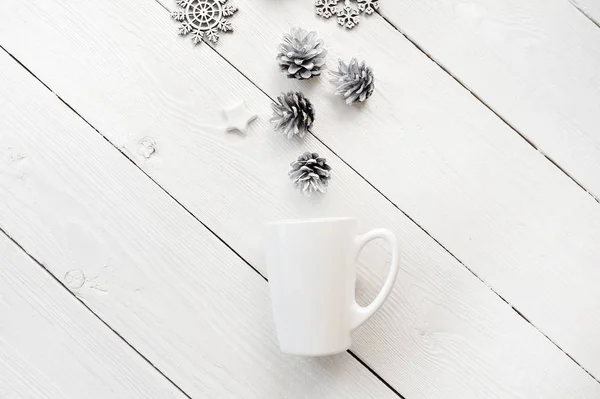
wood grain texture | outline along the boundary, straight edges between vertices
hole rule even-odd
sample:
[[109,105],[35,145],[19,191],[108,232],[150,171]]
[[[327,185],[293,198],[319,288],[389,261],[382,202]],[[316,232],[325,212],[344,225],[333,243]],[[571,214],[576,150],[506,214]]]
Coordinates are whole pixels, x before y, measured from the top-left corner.
[[[265,273],[260,242],[261,223],[266,220],[293,217],[357,214],[362,228],[390,227],[398,236],[403,252],[403,269],[388,304],[355,335],[354,351],[407,398],[444,398],[599,397],[599,385],[354,172],[309,135],[303,143],[285,141],[268,127],[269,100],[208,47],[192,48],[190,43],[176,37],[167,13],[154,2],[51,2],[40,3],[12,2],[7,9],[32,31],[15,42],[10,19],[0,26],[0,41],[132,160],[261,271]],[[80,188],[68,201],[60,213],[65,216],[74,207],[102,208],[102,218],[79,214],[86,231],[94,231],[89,243],[103,242],[100,254],[127,252],[146,263],[147,288],[155,294],[136,301],[146,320],[169,318],[165,324],[153,323],[154,333],[171,338],[170,354],[185,359],[194,336],[186,335],[190,325],[179,320],[190,316],[191,308],[175,306],[172,279],[178,279],[177,291],[187,293],[186,299],[208,305],[213,290],[229,288],[229,294],[242,291],[253,313],[268,307],[262,292],[248,292],[245,265],[223,271],[221,249],[185,223],[143,186],[122,183],[121,162],[89,149],[94,158],[88,161],[81,148],[95,148],[68,137],[51,147],[62,154],[77,153],[85,162],[74,158],[69,164],[92,162],[110,166],[110,176],[103,170],[90,172],[75,170],[55,183],[58,188],[70,179],[94,187],[110,180],[110,192],[124,193],[117,200],[95,191],[81,200]],[[34,208],[23,194],[3,207],[0,215],[11,230],[60,275],[64,264],[81,264],[82,254],[72,252],[74,234],[64,231],[46,208]],[[297,194],[285,176],[289,160],[308,148],[329,157],[335,173],[330,192],[324,198],[308,201]],[[367,247],[357,289],[362,303],[374,296],[384,275],[389,254],[382,246]],[[260,116],[246,136],[225,134],[220,109],[243,97]],[[125,303],[133,302],[131,288],[136,280],[126,278],[139,266],[125,258],[117,263],[128,272],[106,277]],[[244,331],[249,334],[271,320],[257,319],[246,308],[230,315],[231,309],[219,309],[211,322],[221,325],[226,317],[255,322]],[[199,250],[216,253],[195,272],[206,275],[203,287],[191,288],[197,281],[184,262],[174,264],[171,258],[193,262]],[[98,300],[90,293],[88,298],[106,314],[128,314],[130,307]],[[211,344],[214,361],[230,354],[220,346],[227,334]],[[272,336],[258,336],[254,344],[273,351]],[[162,314],[154,298],[167,296],[168,309],[180,309]],[[54,156],[36,174],[55,169],[60,163]],[[43,35],[52,46],[49,50],[37,45],[34,35]],[[45,197],[46,185],[36,184],[34,198]],[[346,109],[330,97],[332,113]],[[233,35],[221,40],[243,40],[244,34]],[[146,143],[153,141],[156,151],[148,153]],[[186,370],[168,370],[172,373],[186,377]],[[148,330],[128,324],[130,331]],[[140,342],[143,352],[155,350]],[[355,113],[346,116],[360,125]],[[322,110],[319,121],[330,120]],[[94,179],[82,178],[80,173],[90,173]],[[259,45],[256,54],[268,56]],[[256,384],[270,381],[264,375]],[[84,259],[95,258],[89,250]],[[139,237],[140,229],[150,235]],[[308,86],[318,91],[315,81]]]
[[91,128],[3,51],[0,55],[0,103],[2,140],[0,146],[0,225],[104,320],[187,393],[192,397],[231,398],[345,398],[398,398],[348,353],[325,359],[304,360],[280,354],[276,344],[266,282]]
[[[303,90],[315,104],[317,115],[314,131],[316,135],[454,254],[469,268],[589,371],[600,378],[600,344],[596,336],[600,328],[600,319],[587,316],[600,313],[600,294],[596,288],[600,283],[600,206],[469,93],[378,16],[363,19],[359,30],[348,32],[313,15],[313,8],[298,2],[263,0],[237,0],[242,10],[236,20],[236,25],[243,34],[223,40],[216,49],[272,97],[288,87]],[[354,56],[367,60],[375,70],[376,94],[359,110],[347,107],[332,94],[333,88],[326,82],[288,82],[273,60],[276,46],[292,23],[318,31],[325,40],[332,68],[337,58],[349,59]],[[600,45],[588,53],[580,52],[581,69],[570,59],[571,70],[589,77]],[[600,90],[585,91],[586,118],[595,117]],[[438,21],[422,22],[437,15],[442,18],[451,13],[440,9],[410,21],[425,31]],[[383,8],[392,15],[407,2],[391,2]],[[444,45],[441,37],[454,28],[446,25],[435,37],[435,46]],[[531,123],[550,135],[551,131],[532,113]],[[588,88],[596,87],[599,68],[595,68]],[[585,170],[600,171],[600,156]],[[562,96],[563,85],[557,76],[555,91]],[[553,110],[546,106],[549,113],[560,116],[563,111]],[[534,109],[523,106],[524,118]],[[485,82],[498,82],[491,74]],[[544,88],[552,87],[554,81],[548,80]],[[513,10],[522,7],[511,2]],[[489,43],[492,50],[501,45]],[[583,19],[578,19],[582,24],[591,25]],[[542,100],[535,107],[545,107]],[[426,6],[436,8],[431,1]]]
[[[595,376],[600,375],[600,345],[596,338],[600,319],[590,316],[600,312],[598,263],[600,259],[600,210],[599,205],[379,17],[366,18],[358,35],[338,28],[334,22],[315,19],[312,8],[298,2],[259,0],[253,2],[237,1],[244,11],[235,14],[236,33],[223,37],[216,49],[271,96],[291,88],[304,90],[317,106],[316,135],[419,223],[475,273]],[[283,144],[266,124],[270,112],[264,98],[206,46],[194,48],[189,41],[173,36],[176,26],[151,0],[127,5],[108,3],[99,8],[79,2],[38,4],[6,2],[0,31],[1,41],[118,147],[256,266],[261,263],[258,227],[265,220],[287,217],[357,214],[368,227],[389,225],[390,218],[373,218],[384,205],[378,201],[371,212],[363,205],[372,199],[349,198],[364,185],[350,181],[346,187],[336,170],[332,193],[319,206],[299,200],[284,176],[288,163],[304,149],[321,148],[312,142]],[[377,86],[375,94],[363,108],[350,109],[332,94],[327,82],[290,82],[277,71],[273,49],[292,22],[320,32],[327,42],[331,61],[356,55],[367,60],[376,68]],[[223,133],[225,123],[220,110],[244,98],[262,115],[247,137]],[[148,159],[143,145],[149,137],[158,147]],[[52,46],[41,46],[38,37],[51,37]]]
[[0,395],[2,399],[59,399],[156,398],[186,398],[183,394],[99,320],[4,234],[0,232]]
[[420,46],[544,153],[595,196],[600,198],[600,115],[597,111],[600,107],[600,30],[566,0],[512,0],[493,2],[482,0],[419,1],[410,0],[387,5],[381,13]]

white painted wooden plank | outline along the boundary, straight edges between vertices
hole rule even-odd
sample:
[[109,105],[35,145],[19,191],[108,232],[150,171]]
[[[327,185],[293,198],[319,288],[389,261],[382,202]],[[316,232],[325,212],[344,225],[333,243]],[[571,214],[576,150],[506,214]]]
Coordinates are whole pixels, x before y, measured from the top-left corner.
[[[261,223],[265,220],[286,217],[357,214],[364,229],[377,226],[390,226],[398,236],[404,252],[403,271],[388,305],[357,334],[353,350],[408,398],[521,397],[598,397],[598,384],[586,374],[401,213],[309,136],[303,144],[285,141],[271,132],[267,122],[269,101],[206,47],[193,49],[189,43],[171,35],[174,29],[162,10],[151,2],[137,2],[122,4],[116,2],[27,4],[27,11],[13,3],[10,8],[53,44],[52,50],[27,51],[37,47],[27,34],[17,46],[7,30],[1,30],[2,43],[14,43],[9,46],[27,65],[172,194],[265,273],[259,240]],[[308,147],[330,157],[335,173],[330,193],[319,201],[307,201],[294,192],[284,173],[291,158]],[[238,98],[245,98],[261,116],[246,137],[225,133],[219,109]],[[371,269],[361,270],[359,289],[362,302],[373,296],[386,272],[387,250],[374,245],[365,258]],[[36,239],[37,232],[17,223],[16,214],[10,228],[21,233],[44,254],[52,253],[47,246]],[[40,231],[56,224],[42,209],[26,218],[40,221]],[[146,135],[156,142],[156,152],[147,158],[138,145]],[[70,245],[68,235],[55,233],[52,245],[65,251]],[[86,23],[85,31],[70,30],[73,24],[58,24],[69,19]],[[321,120],[328,120],[325,112],[319,111]],[[60,71],[71,70],[68,80]],[[83,44],[97,38],[92,47]],[[52,53],[64,53],[58,61]],[[136,13],[135,21],[124,17]],[[67,56],[77,48],[77,57]],[[184,247],[195,240],[184,239]],[[234,35],[223,39],[240,40]],[[89,82],[92,77],[99,85]]]
[[[599,260],[600,214],[594,201],[376,15],[364,21],[360,31],[346,32],[332,22],[315,19],[311,8],[299,2],[237,1],[242,10],[235,15],[236,32],[220,40],[218,49],[271,95],[294,86],[308,92],[318,111],[315,133],[428,230],[468,266],[585,367],[598,376],[600,348],[596,338],[600,320],[588,316],[600,312],[597,266]],[[313,142],[287,147],[264,124],[270,112],[262,97],[207,48],[193,48],[188,41],[173,36],[175,27],[152,2],[144,3],[90,5],[56,2],[39,5],[7,2],[4,15],[14,15],[34,29],[23,36],[12,18],[1,21],[0,40],[119,147],[256,266],[262,265],[258,229],[264,219],[358,213],[366,227],[389,224],[394,218],[376,211],[381,205],[365,208],[370,199],[353,198],[357,184],[341,185],[338,171],[333,184],[341,198],[331,192],[319,206],[299,202],[284,175],[287,164],[302,148],[310,148]],[[377,87],[375,95],[357,112],[333,96],[327,82],[291,82],[278,72],[272,57],[279,38],[292,22],[322,32],[333,58],[360,55],[376,67]],[[220,109],[244,97],[263,117],[247,137],[224,134]],[[157,142],[158,152],[147,160],[140,152],[140,144],[147,135]],[[82,32],[78,24],[60,24],[70,18],[89,27]],[[51,37],[52,46],[41,46],[37,37]],[[99,14],[110,18],[87,18]],[[181,170],[196,171],[182,175]]]
[[0,231],[0,397],[4,399],[58,399],[157,398],[186,398],[180,391],[99,320],[4,234]]
[[[314,131],[321,139],[436,238],[497,292],[528,317],[534,324],[596,376],[600,378],[600,344],[596,336],[600,329],[600,318],[591,319],[586,315],[600,313],[600,294],[596,288],[600,282],[600,245],[600,206],[445,73],[377,16],[364,19],[359,31],[342,31],[331,21],[323,21],[313,16],[312,9],[299,2],[287,2],[272,6],[270,0],[237,0],[244,11],[235,22],[244,36],[225,41],[216,48],[271,96],[290,86],[310,93],[318,113]],[[332,68],[337,57],[348,59],[355,55],[365,59],[375,68],[377,94],[358,112],[332,96],[332,88],[325,81],[318,84],[288,83],[271,58],[283,32],[289,30],[290,22],[320,32],[328,45]],[[391,2],[385,9],[396,10],[400,3]],[[275,18],[260,16],[267,7]]]
[[347,353],[326,359],[303,360],[281,354],[276,345],[266,282],[124,157],[5,53],[0,52],[0,112],[3,116],[0,120],[0,225],[104,320],[187,393],[192,397],[237,398],[297,398],[312,397],[335,398],[398,398],[394,393]]
[[568,0],[587,17],[593,22],[600,27],[600,2],[596,0]]
[[502,1],[468,0],[433,1],[406,0],[385,5],[380,12],[405,33],[537,147],[596,197],[600,198],[600,134],[598,128],[600,121],[600,30],[566,0],[508,0]]

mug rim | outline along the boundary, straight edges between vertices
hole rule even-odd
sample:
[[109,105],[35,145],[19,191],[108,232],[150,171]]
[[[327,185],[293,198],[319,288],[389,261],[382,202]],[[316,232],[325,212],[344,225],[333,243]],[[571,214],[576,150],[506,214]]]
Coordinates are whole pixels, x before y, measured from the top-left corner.
[[285,225],[300,224],[323,223],[356,220],[356,217],[345,216],[343,217],[328,217],[318,218],[296,219],[287,219],[276,221],[266,222],[265,225]]

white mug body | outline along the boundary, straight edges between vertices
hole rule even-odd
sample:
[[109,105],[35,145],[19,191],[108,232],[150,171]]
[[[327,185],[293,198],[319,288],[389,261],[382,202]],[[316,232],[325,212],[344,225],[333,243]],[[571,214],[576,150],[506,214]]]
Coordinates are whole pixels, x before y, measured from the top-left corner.
[[352,319],[351,310],[355,302],[354,290],[356,277],[355,255],[356,251],[355,241],[357,222],[355,218],[330,218],[301,221],[286,221],[267,224],[266,240],[268,276],[275,323],[280,348],[284,353],[306,356],[323,356],[337,353],[347,350],[351,344]]

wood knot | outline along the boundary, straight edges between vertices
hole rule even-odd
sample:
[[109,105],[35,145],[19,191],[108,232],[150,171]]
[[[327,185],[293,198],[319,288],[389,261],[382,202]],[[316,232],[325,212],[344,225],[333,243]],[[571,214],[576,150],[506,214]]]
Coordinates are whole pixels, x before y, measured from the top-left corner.
[[83,271],[79,269],[74,269],[67,272],[64,277],[65,282],[68,287],[72,289],[77,289],[81,288],[84,284],[86,280],[85,275]]
[[157,152],[157,145],[154,139],[150,137],[143,137],[139,142],[138,153],[146,159],[148,159]]

